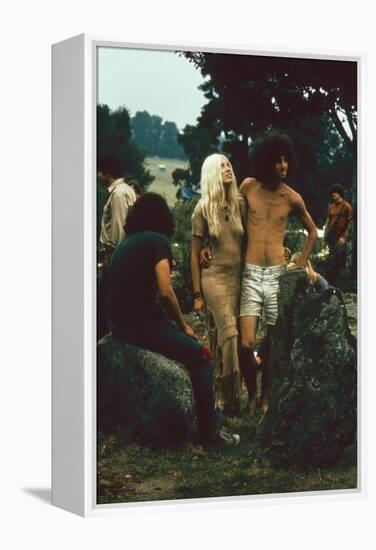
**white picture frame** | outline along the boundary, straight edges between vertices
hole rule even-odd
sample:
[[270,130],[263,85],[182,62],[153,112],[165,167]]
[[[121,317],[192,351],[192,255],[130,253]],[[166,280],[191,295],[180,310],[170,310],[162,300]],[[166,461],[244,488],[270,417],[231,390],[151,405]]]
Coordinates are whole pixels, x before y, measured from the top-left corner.
[[[54,505],[85,517],[128,511],[144,507],[173,507],[202,508],[221,506],[225,501],[241,506],[257,505],[262,500],[273,499],[273,502],[294,502],[318,500],[363,498],[366,491],[364,424],[365,400],[363,363],[365,304],[358,304],[358,406],[358,487],[353,490],[300,493],[296,495],[281,494],[158,502],[96,505],[96,336],[95,315],[96,309],[96,245],[95,241],[96,207],[95,181],[96,171],[95,147],[96,131],[96,53],[98,47],[141,48],[164,50],[184,50],[247,54],[351,60],[358,63],[359,116],[360,138],[358,144],[358,209],[361,214],[365,205],[362,143],[364,134],[362,105],[365,73],[365,55],[360,53],[350,55],[339,52],[254,50],[248,45],[234,48],[217,44],[143,44],[123,42],[86,35],[80,35],[52,45],[52,154],[53,278],[52,425],[52,501]],[[358,296],[365,284],[365,271],[359,269],[363,261],[362,236],[364,229],[364,217],[359,215],[358,242]]]

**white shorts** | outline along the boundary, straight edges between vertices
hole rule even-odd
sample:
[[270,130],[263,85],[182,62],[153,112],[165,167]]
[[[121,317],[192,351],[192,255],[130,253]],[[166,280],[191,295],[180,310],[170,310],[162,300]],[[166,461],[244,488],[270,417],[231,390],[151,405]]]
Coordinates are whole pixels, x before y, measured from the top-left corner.
[[261,267],[246,263],[243,272],[242,281],[240,307],[240,317],[245,316],[260,316],[264,308],[266,324],[275,325],[278,315],[278,300],[279,278],[286,270],[286,264],[279,265],[268,267]]

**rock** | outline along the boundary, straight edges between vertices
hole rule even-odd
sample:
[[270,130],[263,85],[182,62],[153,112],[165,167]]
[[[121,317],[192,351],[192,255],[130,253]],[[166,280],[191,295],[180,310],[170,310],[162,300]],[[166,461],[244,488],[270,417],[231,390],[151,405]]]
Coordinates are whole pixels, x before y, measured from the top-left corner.
[[345,447],[354,442],[357,420],[356,406],[357,400],[356,340],[350,333],[345,305],[341,293],[332,287],[322,294],[314,293],[303,270],[296,270],[283,275],[280,280],[279,303],[279,317],[276,324],[271,353],[272,381],[269,411],[260,423],[257,432],[258,439],[265,456],[275,465],[295,465],[304,467],[332,465],[338,461]]
[[154,447],[177,446],[185,440],[193,424],[193,400],[190,379],[183,367],[159,354],[142,349],[118,340],[106,337],[97,344],[97,392],[98,430],[106,434],[119,431],[127,442],[132,441]]

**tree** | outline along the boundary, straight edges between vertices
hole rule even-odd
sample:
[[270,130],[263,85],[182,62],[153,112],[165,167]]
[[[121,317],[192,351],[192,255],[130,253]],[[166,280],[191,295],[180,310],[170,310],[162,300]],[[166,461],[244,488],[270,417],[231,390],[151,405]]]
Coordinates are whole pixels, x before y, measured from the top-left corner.
[[156,134],[151,115],[146,111],[137,112],[132,119],[132,124],[133,136],[134,140],[138,147],[148,155],[156,155],[157,153],[159,135],[156,140]]
[[97,168],[98,172],[108,173],[115,177],[134,177],[144,189],[153,179],[149,172],[145,170],[143,163],[145,158],[143,154],[132,139],[130,118],[127,109],[121,108],[111,112],[107,105],[97,105]]
[[156,115],[150,115],[147,111],[137,112],[132,119],[132,123],[133,137],[135,142],[142,151],[147,155],[155,155],[170,158],[185,158],[184,151],[178,142],[178,129],[174,122],[167,121],[163,122],[162,118]]
[[198,68],[206,79],[201,88],[209,102],[204,107],[199,122],[206,126],[215,126],[219,129],[252,138],[270,124],[278,126],[283,125],[290,117],[297,118],[309,115],[329,114],[338,131],[353,156],[356,152],[357,124],[357,67],[356,62],[241,55],[192,52],[184,52],[184,56]]
[[179,134],[178,141],[184,148],[190,162],[191,174],[191,182],[194,184],[199,183],[202,163],[206,156],[217,151],[218,143],[217,139],[209,129],[198,126],[198,127],[186,125],[182,134]]
[[185,158],[184,150],[178,141],[178,130],[176,124],[172,122],[167,121],[163,123],[160,141],[159,155],[163,157],[170,158]]

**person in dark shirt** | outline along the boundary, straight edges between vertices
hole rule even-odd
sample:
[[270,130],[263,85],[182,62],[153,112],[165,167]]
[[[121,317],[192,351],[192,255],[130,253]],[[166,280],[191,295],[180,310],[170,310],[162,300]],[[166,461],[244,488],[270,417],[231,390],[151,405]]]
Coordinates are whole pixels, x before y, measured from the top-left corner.
[[185,321],[171,283],[171,267],[173,258],[168,238],[172,236],[174,229],[174,221],[166,202],[160,195],[153,193],[145,193],[134,205],[128,216],[125,227],[126,236],[120,243],[113,253],[109,270],[108,320],[113,336],[135,345],[161,354],[186,366],[189,372],[196,405],[198,429],[201,442],[205,444],[215,443],[238,444],[239,436],[219,427],[214,405],[213,388],[213,366],[207,349],[199,344],[192,329]]

